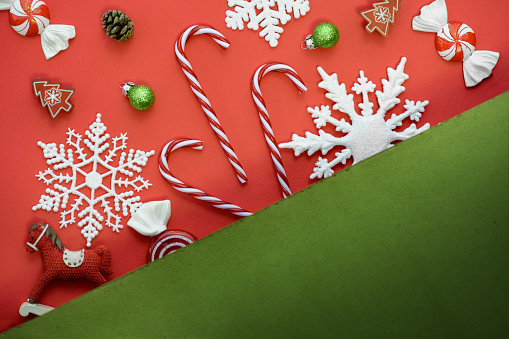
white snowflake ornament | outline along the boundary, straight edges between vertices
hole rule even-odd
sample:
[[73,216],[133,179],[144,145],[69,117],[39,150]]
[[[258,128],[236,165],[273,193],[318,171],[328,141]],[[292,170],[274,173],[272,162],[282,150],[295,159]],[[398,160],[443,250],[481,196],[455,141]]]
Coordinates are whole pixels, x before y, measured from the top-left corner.
[[271,47],[276,47],[281,33],[283,32],[283,28],[278,25],[284,25],[292,18],[290,14],[296,19],[306,14],[310,9],[309,0],[228,0],[228,6],[234,10],[227,10],[225,21],[228,28],[244,30],[244,22],[247,22],[247,28],[257,31],[261,27],[263,28],[259,33],[260,37],[264,37],[269,43]]
[[[106,127],[101,121],[101,114],[98,113],[96,119],[85,132],[87,139],[69,128],[67,134],[68,149],[62,144],[37,142],[43,151],[43,155],[51,167],[35,176],[49,186],[46,190],[46,195],[41,195],[39,203],[31,208],[35,211],[40,209],[48,211],[58,212],[60,208],[64,209],[61,213],[60,228],[73,224],[79,219],[78,226],[82,228],[81,232],[87,241],[87,246],[91,247],[91,242],[103,227],[103,223],[117,233],[122,227],[120,214],[113,213],[122,211],[122,215],[134,214],[142,205],[140,198],[134,194],[152,185],[139,175],[133,179],[134,172],[140,172],[147,163],[149,157],[155,154],[154,150],[147,152],[130,149],[128,153],[122,150],[127,148],[127,132],[111,139],[112,145],[107,142],[110,138]],[[67,208],[68,203],[71,195],[75,196],[74,202]],[[119,151],[122,151],[117,163],[113,163]],[[98,210],[100,206],[106,218]],[[70,173],[62,173],[66,168]],[[112,198],[115,206],[110,206]]]
[[[333,118],[329,106],[324,106],[306,109],[311,115],[318,130],[318,135],[305,131],[305,138],[293,133],[292,141],[280,144],[279,147],[293,149],[296,156],[306,151],[309,156],[319,150],[325,155],[336,146],[342,146],[346,147],[341,152],[335,153],[335,159],[330,162],[326,159],[319,157],[310,179],[330,177],[335,172],[331,169],[339,163],[345,164],[348,159],[353,156],[354,164],[393,146],[392,142],[407,139],[430,128],[429,122],[418,129],[414,123],[401,132],[394,131],[396,127],[401,126],[404,119],[408,117],[412,120],[418,122],[429,101],[405,101],[405,112],[398,115],[394,114],[386,121],[385,114],[401,101],[397,97],[406,89],[401,84],[410,77],[403,71],[407,59],[403,57],[395,70],[389,67],[387,71],[389,80],[382,79],[383,91],[375,91],[379,107],[375,114],[373,110],[374,104],[369,101],[368,94],[374,92],[376,86],[364,76],[364,72],[360,70],[360,76],[352,88],[355,93],[362,96],[362,102],[358,105],[361,110],[360,116],[356,111],[352,94],[347,94],[345,83],[339,85],[336,74],[328,75],[321,67],[317,69],[323,80],[318,86],[328,91],[325,96],[334,102],[333,109],[347,114],[351,118],[351,123]],[[346,133],[343,137],[336,137],[322,130],[322,128],[328,123],[336,127],[336,131]]]

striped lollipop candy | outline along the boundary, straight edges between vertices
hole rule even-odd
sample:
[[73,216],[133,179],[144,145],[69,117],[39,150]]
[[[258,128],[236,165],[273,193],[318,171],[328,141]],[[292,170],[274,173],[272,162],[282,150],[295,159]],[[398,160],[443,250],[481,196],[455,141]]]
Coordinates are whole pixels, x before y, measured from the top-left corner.
[[50,25],[50,12],[45,2],[41,0],[0,0],[0,10],[9,10],[9,21],[12,28],[18,33],[23,36],[28,36],[41,35],[41,43],[46,59],[50,59],[61,51],[67,49],[69,45],[68,40],[75,37],[75,30],[74,26],[68,25]]
[[476,37],[474,32],[467,24],[460,22],[447,22],[448,15],[445,0],[437,0],[426,6],[422,7],[420,15],[413,18],[412,23],[412,29],[419,31],[436,33],[435,45],[438,53],[443,58],[448,61],[463,61],[463,72],[466,87],[472,87],[491,75],[493,69],[497,64],[499,57],[499,53],[490,51],[484,51],[475,50],[476,44]]

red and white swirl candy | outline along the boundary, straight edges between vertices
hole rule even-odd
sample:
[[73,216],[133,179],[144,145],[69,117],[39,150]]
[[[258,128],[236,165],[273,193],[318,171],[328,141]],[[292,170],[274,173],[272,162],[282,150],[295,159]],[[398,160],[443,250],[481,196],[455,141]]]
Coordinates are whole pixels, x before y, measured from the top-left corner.
[[435,45],[438,53],[442,58],[448,61],[464,61],[469,57],[470,57],[475,50],[476,42],[476,37],[474,32],[467,24],[460,22],[452,22],[446,24],[436,35]]
[[196,241],[195,237],[188,233],[181,231],[166,231],[153,240],[149,248],[147,259],[148,262],[151,262],[164,256],[174,252]]
[[437,33],[435,41],[435,46],[440,56],[448,61],[462,61],[465,83],[468,88],[476,85],[484,79],[491,75],[493,69],[497,63],[499,58],[499,53],[490,51],[476,51],[476,36],[473,30],[469,26],[462,22],[447,22],[447,9],[445,0],[437,0],[429,5],[423,7],[419,16],[414,17],[412,24],[413,29],[419,31]]
[[74,26],[68,25],[50,25],[50,13],[48,8],[44,1],[40,0],[0,0],[0,10],[9,10],[9,21],[12,28],[21,35],[28,36],[41,35],[41,43],[46,59],[50,59],[61,51],[67,49],[69,45],[68,40],[75,37],[75,30]]

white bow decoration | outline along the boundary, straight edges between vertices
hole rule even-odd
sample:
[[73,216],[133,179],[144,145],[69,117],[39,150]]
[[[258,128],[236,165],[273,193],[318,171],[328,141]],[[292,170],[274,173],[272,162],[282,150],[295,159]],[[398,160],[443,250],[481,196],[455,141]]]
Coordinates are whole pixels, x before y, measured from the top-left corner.
[[157,235],[165,231],[167,228],[166,226],[169,220],[171,213],[171,203],[168,199],[163,201],[152,201],[145,203],[135,212],[127,223],[127,225],[134,229],[139,233],[146,236],[152,236]]

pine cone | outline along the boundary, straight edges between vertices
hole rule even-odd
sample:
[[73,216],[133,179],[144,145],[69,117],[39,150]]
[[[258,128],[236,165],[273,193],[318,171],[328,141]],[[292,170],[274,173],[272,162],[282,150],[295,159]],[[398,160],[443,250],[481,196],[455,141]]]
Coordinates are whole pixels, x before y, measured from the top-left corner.
[[102,26],[106,31],[106,35],[115,40],[120,41],[127,41],[134,33],[134,25],[131,19],[125,14],[119,10],[110,10],[103,14],[102,21],[103,25]]

